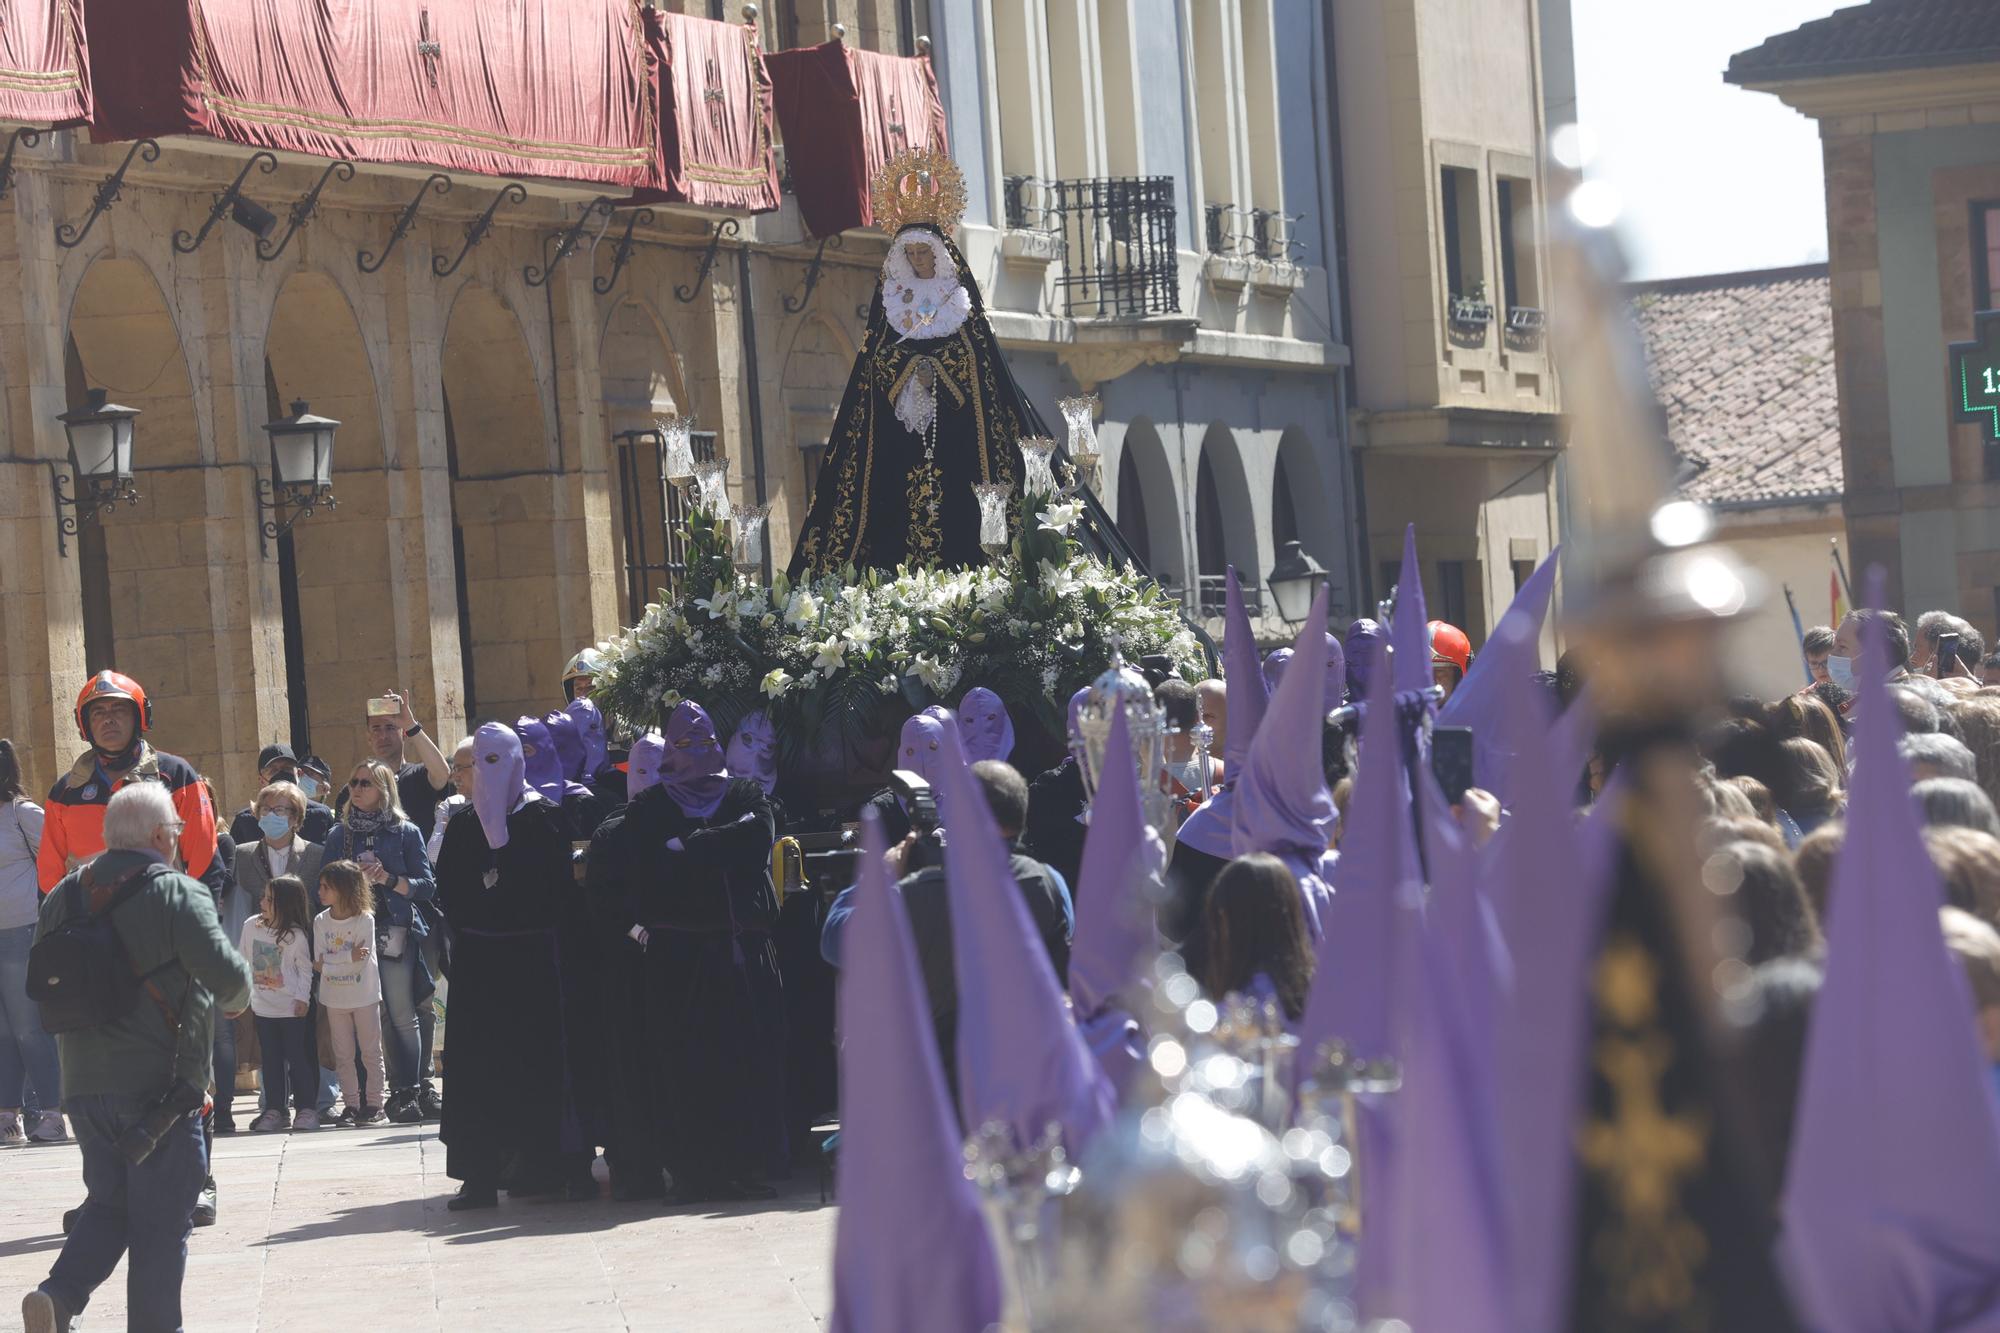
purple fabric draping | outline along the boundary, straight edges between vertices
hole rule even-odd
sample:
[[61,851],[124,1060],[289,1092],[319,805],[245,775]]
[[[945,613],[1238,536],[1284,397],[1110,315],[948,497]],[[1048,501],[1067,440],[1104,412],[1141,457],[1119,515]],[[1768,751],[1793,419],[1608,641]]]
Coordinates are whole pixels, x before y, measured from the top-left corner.
[[[1166,859],[1165,845],[1144,820],[1137,768],[1129,764],[1113,765],[1092,801],[1076,893],[1079,905],[1068,972],[1068,991],[1084,1037],[1112,1085],[1122,1094],[1143,1057],[1143,1037],[1128,1007],[1135,1002],[1130,993],[1141,984],[1140,960],[1157,941],[1153,906],[1145,889],[1159,890]],[[1126,715],[1115,712],[1106,744],[1106,754],[1127,754],[1131,745]]]
[[771,131],[771,87],[764,60],[757,52],[754,30],[748,26],[673,13],[648,11],[645,16],[648,56],[659,113],[660,169],[632,196],[638,202],[674,202],[752,212],[770,212],[779,206],[779,182]]
[[88,120],[92,107],[92,91],[80,0],[8,0],[0,9],[0,118],[37,124],[68,125]]
[[409,163],[494,176],[539,176],[633,188],[657,176],[661,165],[659,117],[649,76],[647,43],[638,8],[627,0],[525,0],[502,6],[479,0],[428,0],[423,6],[380,0],[151,0],[144,4],[85,6],[96,141],[188,133],[256,147],[355,161]]
[[1226,705],[1228,722],[1223,753],[1225,784],[1189,816],[1178,831],[1177,840],[1211,856],[1226,860],[1234,855],[1233,837],[1236,782],[1268,703],[1267,687],[1259,666],[1255,641],[1234,566],[1228,568],[1226,585],[1224,654]]
[[[1511,806],[1518,793],[1518,785],[1509,778],[1514,757],[1526,747],[1525,731],[1535,724],[1528,715],[1507,706],[1506,700],[1515,697],[1515,676],[1531,673],[1539,664],[1541,631],[1551,600],[1560,552],[1552,552],[1521,586],[1502,620],[1520,615],[1529,632],[1503,640],[1490,638],[1460,685],[1439,711],[1438,725],[1469,726],[1473,731],[1475,784]],[[1553,775],[1537,773],[1528,780],[1542,780]]]
[[786,146],[788,167],[804,221],[813,235],[822,237],[873,223],[869,184],[889,158],[904,150],[931,148],[948,152],[946,120],[928,57],[896,57],[855,49],[837,41],[814,47],[769,53],[765,58],[771,81],[776,118]]

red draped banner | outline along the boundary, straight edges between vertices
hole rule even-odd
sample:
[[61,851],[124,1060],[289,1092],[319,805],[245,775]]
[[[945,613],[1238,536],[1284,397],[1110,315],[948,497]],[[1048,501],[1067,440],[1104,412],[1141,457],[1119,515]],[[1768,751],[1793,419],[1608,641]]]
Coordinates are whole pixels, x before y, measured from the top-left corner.
[[[86,9],[90,67],[98,97],[92,127],[98,141],[169,134],[203,135],[244,145],[361,161],[409,163],[489,175],[574,179],[630,189],[656,178],[661,169],[659,120],[642,17],[632,0],[153,0],[92,1]],[[66,13],[78,0],[43,0]]]
[[91,114],[91,88],[85,51],[81,0],[7,0],[0,4],[0,119],[58,125],[82,122]]
[[895,57],[854,49],[837,40],[815,47],[767,54],[777,118],[785,142],[789,169],[805,223],[815,236],[873,224],[868,185],[889,157],[910,148],[948,151],[945,117],[930,61],[925,57]]
[[779,206],[779,187],[770,126],[770,85],[750,27],[674,13],[647,12],[646,21],[662,127],[662,171],[634,196],[641,201],[675,202],[753,212],[772,211]]

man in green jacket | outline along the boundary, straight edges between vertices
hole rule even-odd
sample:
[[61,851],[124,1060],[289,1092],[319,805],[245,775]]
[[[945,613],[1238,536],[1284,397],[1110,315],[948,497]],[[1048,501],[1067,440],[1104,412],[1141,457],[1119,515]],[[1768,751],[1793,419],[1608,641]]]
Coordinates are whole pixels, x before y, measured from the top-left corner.
[[136,870],[142,885],[110,913],[134,970],[150,980],[125,1015],[112,1023],[58,1036],[65,1105],[82,1152],[87,1196],[46,1282],[23,1298],[27,1333],[64,1333],[128,1250],[128,1329],[179,1330],[187,1236],[208,1164],[199,1113],[176,1117],[151,1153],[135,1166],[119,1148],[119,1138],[141,1123],[179,1081],[201,1090],[209,1084],[212,1024],[248,1006],[251,970],[220,929],[211,892],[200,882],[171,869],[183,825],[165,785],[141,781],[122,788],[109,800],[104,819],[105,852],[90,865],[69,875],[43,899],[36,940],[88,909],[89,888],[115,885]]

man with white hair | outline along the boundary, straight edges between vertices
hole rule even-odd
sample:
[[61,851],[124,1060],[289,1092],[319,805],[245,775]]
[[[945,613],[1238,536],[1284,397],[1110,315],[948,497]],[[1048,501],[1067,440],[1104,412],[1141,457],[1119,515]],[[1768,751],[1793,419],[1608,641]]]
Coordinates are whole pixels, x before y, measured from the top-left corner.
[[[248,1006],[251,970],[220,929],[211,893],[201,882],[172,869],[184,822],[165,784],[140,780],[117,789],[104,810],[102,855],[63,878],[43,900],[34,947],[44,960],[106,964],[125,960],[142,982],[128,1006],[108,1009],[102,997],[65,997],[58,982],[74,968],[39,967],[30,955],[31,988],[40,979],[44,1021],[57,1030],[66,1105],[82,1154],[87,1194],[47,1280],[22,1299],[27,1333],[62,1333],[81,1313],[95,1290],[128,1254],[128,1306],[148,1327],[179,1328],[187,1238],[207,1167],[199,1107],[210,1079],[213,1023]],[[108,920],[126,957],[122,960],[89,930],[92,922]]]

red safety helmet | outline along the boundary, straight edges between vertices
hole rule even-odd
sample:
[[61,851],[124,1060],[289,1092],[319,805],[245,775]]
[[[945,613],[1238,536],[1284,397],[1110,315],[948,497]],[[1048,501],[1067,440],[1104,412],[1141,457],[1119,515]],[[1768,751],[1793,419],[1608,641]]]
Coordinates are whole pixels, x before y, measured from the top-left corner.
[[1469,639],[1461,629],[1442,621],[1431,621],[1428,626],[1433,665],[1451,665],[1457,667],[1462,677],[1469,670],[1472,654]]
[[80,734],[86,742],[91,740],[85,721],[85,707],[93,701],[105,699],[121,699],[132,703],[137,714],[138,728],[142,734],[151,730],[152,710],[144,690],[135,680],[118,672],[106,670],[95,674],[81,690],[75,701],[75,720]]

